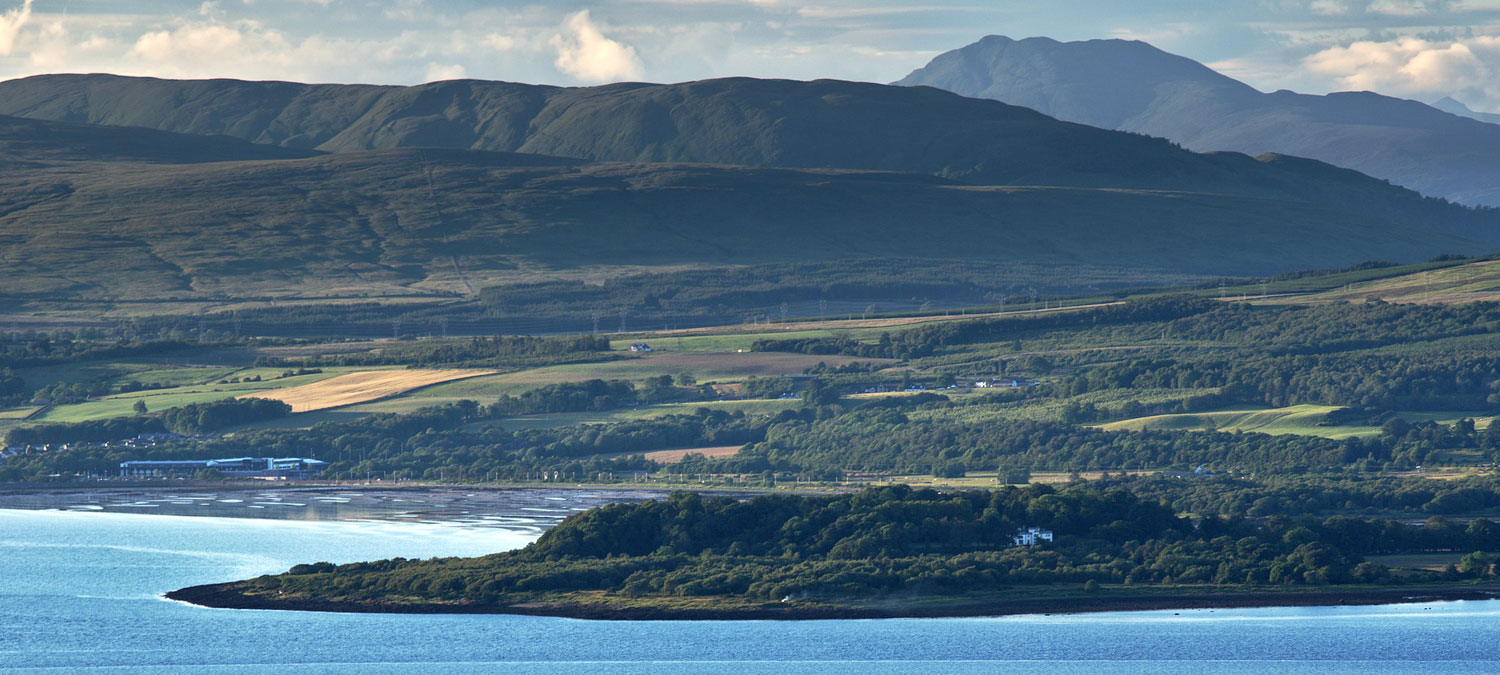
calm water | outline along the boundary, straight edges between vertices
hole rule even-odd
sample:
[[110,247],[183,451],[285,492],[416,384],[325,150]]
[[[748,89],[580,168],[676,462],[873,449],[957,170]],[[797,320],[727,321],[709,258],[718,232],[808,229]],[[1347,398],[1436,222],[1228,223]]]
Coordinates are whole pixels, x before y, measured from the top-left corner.
[[173,588],[282,570],[297,562],[484,553],[522,545],[535,534],[466,525],[352,522],[298,522],[127,514],[0,510],[0,668],[9,672],[314,673],[332,672],[393,673],[513,672],[534,673],[888,673],[1463,673],[1500,672],[1500,601],[1347,609],[1334,608],[1132,613],[1071,617],[803,622],[599,622],[525,617],[347,615],[203,609],[162,600],[158,595]]

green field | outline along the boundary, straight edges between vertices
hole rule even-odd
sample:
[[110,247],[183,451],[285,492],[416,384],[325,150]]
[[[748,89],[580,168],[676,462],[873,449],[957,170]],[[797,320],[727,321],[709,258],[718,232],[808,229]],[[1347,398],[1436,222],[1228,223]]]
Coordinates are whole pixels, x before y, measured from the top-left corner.
[[[1216,393],[1215,389],[1139,389],[1135,390],[1107,390],[1066,398],[1046,398],[988,405],[977,405],[929,410],[919,410],[908,413],[908,419],[972,423],[1026,420],[1031,421],[1060,421],[1064,409],[1069,403],[1090,404],[1101,407],[1119,406],[1129,401],[1135,401],[1144,405],[1172,403],[1192,397]],[[945,394],[956,400],[971,396],[982,396],[984,390],[956,390]]]
[[[170,408],[231,398],[248,393],[299,386],[347,373],[380,369],[364,367],[337,367],[324,369],[324,373],[280,378],[281,369],[251,369],[221,368],[167,368],[159,370],[135,370],[130,378],[148,382],[161,382],[156,373],[163,373],[165,377],[194,383],[169,388],[114,394],[78,403],[56,406],[28,422],[77,422],[135,415],[134,408],[137,401],[144,401],[149,412]],[[263,381],[222,384],[216,383],[230,373],[235,377],[261,376]],[[207,375],[206,380],[198,379],[197,375]]]

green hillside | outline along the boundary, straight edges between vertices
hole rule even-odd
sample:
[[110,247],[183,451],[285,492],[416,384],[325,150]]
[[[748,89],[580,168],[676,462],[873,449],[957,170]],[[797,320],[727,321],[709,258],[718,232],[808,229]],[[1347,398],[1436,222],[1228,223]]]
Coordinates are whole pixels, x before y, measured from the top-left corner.
[[0,266],[12,300],[308,298],[471,297],[487,286],[564,278],[603,278],[650,269],[896,258],[933,261],[929,275],[939,279],[952,261],[1014,264],[1106,268],[1131,271],[1137,279],[1168,275],[1251,274],[1479,248],[1473,241],[1438,235],[1397,218],[1379,218],[1303,202],[1202,194],[1073,188],[1005,188],[968,186],[925,176],[843,171],[757,169],[684,165],[594,164],[524,155],[432,150],[398,150],[287,161],[144,167],[125,165],[0,176],[0,199],[14,206],[0,217]]
[[401,303],[412,318],[505,321],[468,330],[540,332],[593,326],[600,314],[655,327],[759,320],[772,315],[819,316],[993,304],[1021,296],[1091,295],[1130,287],[1165,286],[1382,260],[1412,262],[1445,253],[1486,253],[1500,246],[1500,215],[1432,200],[1355,172],[1293,157],[1190,153],[1159,139],[1061,122],[1026,109],[925,88],[831,81],[728,79],[668,85],[626,84],[576,89],[466,80],[405,87],[147,79],[92,75],[36,77],[0,83],[0,111],[28,118],[0,118],[0,161],[28,168],[0,176],[0,272],[7,276],[0,312],[8,317],[61,310],[73,316],[259,312],[250,321],[361,322],[360,334],[386,334],[389,308],[348,306]]
[[[178,81],[98,75],[48,75],[0,83],[0,114],[95,124],[145,127],[190,134],[224,134],[258,143],[340,152],[407,147],[436,147],[553,155],[602,161],[711,163],[761,167],[832,168],[928,173],[973,184],[1073,186],[1179,190],[1305,200],[1425,220],[1437,205],[1423,204],[1419,195],[1352,172],[1309,161],[1287,161],[1273,155],[1256,159],[1235,153],[1195,154],[1161,139],[1062,122],[1028,109],[932,89],[825,80],[809,82],[734,78],[664,85],[631,83],[571,88],[466,80],[404,87],[229,81]],[[1492,221],[1455,210],[1427,226],[1500,243]]]

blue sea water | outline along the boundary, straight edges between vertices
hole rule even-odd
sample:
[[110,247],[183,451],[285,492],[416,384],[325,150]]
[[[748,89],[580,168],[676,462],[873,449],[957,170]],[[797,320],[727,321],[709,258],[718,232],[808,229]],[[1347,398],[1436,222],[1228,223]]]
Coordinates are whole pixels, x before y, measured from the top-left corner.
[[360,615],[204,609],[164,600],[160,594],[175,588],[278,571],[298,562],[481,554],[523,545],[535,534],[486,528],[425,523],[303,522],[102,513],[0,510],[0,670],[9,672],[82,673],[731,673],[736,675],[812,673],[1078,673],[1090,675],[1121,673],[1500,673],[1500,600],[1359,608],[1290,608],[961,619],[792,622],[601,622],[532,617]]

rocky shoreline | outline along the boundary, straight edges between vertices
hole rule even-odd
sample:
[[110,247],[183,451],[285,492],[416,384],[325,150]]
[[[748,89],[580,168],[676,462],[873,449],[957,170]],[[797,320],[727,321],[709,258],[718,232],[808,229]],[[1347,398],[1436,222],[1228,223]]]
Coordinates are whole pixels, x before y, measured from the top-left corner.
[[236,589],[237,582],[190,587],[166,593],[168,599],[211,608],[358,613],[429,614],[504,614],[598,620],[652,621],[675,620],[804,620],[972,617],[1067,614],[1162,610],[1192,610],[1270,607],[1357,606],[1500,599],[1500,584],[1274,591],[1221,592],[1198,594],[1113,594],[1109,591],[1097,595],[1048,598],[1019,598],[943,604],[874,607],[771,603],[766,605],[720,610],[662,608],[569,603],[523,603],[508,605],[473,605],[430,603],[360,603],[297,599],[277,599],[243,594]]

